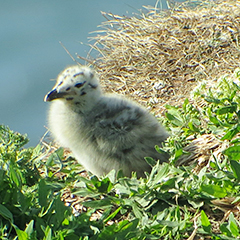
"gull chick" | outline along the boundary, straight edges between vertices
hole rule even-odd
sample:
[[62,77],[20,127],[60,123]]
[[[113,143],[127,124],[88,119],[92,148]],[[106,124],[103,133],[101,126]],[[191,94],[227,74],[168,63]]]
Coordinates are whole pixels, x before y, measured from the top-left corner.
[[151,171],[151,168],[143,157],[151,157],[162,162],[168,161],[168,155],[164,153],[158,153],[155,149],[155,145],[161,146],[162,142],[169,136],[165,130],[159,123],[155,117],[150,114],[147,110],[130,100],[116,95],[108,95],[102,93],[99,80],[93,70],[88,67],[75,65],[67,68],[59,74],[56,84],[53,88],[45,97],[45,101],[51,102],[48,117],[49,127],[54,137],[62,146],[70,149],[80,164],[84,166],[87,170],[98,176],[106,174],[113,169],[117,171],[121,169],[126,176],[131,176],[132,171],[136,171],[138,177],[143,177],[145,172]]

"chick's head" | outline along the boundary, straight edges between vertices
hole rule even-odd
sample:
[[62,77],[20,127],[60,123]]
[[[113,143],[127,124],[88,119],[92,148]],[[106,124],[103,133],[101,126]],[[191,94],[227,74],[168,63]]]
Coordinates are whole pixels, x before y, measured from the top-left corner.
[[80,66],[76,65],[77,66],[71,66],[67,68],[59,74],[55,85],[51,91],[45,96],[44,101],[49,102],[57,100],[65,101],[67,104],[74,105],[78,105],[81,107],[92,106],[97,101],[101,94],[101,88],[99,84],[99,80],[93,70],[88,67],[84,66]]

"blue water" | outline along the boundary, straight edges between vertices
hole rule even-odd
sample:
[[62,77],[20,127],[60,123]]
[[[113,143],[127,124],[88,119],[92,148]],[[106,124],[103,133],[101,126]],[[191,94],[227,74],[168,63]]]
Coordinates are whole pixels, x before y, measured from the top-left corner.
[[[30,140],[29,146],[35,146],[45,132],[47,110],[48,104],[43,102],[44,95],[51,89],[54,84],[50,79],[54,79],[63,68],[73,63],[71,59],[59,43],[60,40],[72,54],[78,53],[81,57],[86,57],[89,50],[88,42],[89,32],[98,30],[98,26],[105,20],[100,11],[109,12],[120,15],[130,16],[144,5],[155,6],[156,0],[100,0],[72,0],[68,1],[64,0],[43,0],[39,1],[35,0],[18,0],[6,1],[0,0],[0,110],[0,124],[8,125],[13,130],[23,134],[27,134]],[[166,9],[165,1],[161,1]]]

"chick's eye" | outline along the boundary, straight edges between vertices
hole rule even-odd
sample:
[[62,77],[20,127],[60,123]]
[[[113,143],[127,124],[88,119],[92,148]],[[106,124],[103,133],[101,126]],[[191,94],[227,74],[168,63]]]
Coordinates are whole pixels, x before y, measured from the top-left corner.
[[75,87],[78,88],[82,87],[86,82],[85,80],[84,82],[75,84]]

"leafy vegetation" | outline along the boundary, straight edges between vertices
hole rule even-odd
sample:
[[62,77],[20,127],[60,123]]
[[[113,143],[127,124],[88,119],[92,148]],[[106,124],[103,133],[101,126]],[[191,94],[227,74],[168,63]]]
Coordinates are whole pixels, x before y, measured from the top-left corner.
[[[239,239],[239,229],[240,213],[238,207],[240,199],[240,153],[239,131],[240,127],[240,88],[239,84],[240,70],[236,70],[232,77],[223,77],[217,82],[215,87],[207,87],[204,82],[194,90],[195,100],[186,100],[181,108],[168,105],[164,124],[172,134],[162,149],[156,146],[157,151],[168,151],[171,155],[170,163],[161,165],[146,157],[146,161],[153,165],[152,172],[142,179],[138,179],[134,173],[131,178],[122,177],[121,171],[117,174],[113,171],[101,179],[94,176],[85,177],[80,174],[81,168],[70,155],[68,158],[62,148],[49,152],[43,144],[32,148],[24,148],[27,138],[19,133],[15,133],[5,126],[0,126],[0,239],[79,239],[83,240],[124,239],[185,239],[196,236],[211,237],[211,239]],[[207,156],[207,163],[195,171],[199,159],[193,159],[194,163],[177,166],[178,159],[188,157],[187,146],[193,142],[191,139],[197,139],[207,134],[212,134],[217,139],[219,145],[226,143],[223,154]],[[71,191],[71,199],[78,197],[78,201],[69,205],[64,197],[67,189]],[[206,142],[204,148],[209,147]],[[229,201],[226,209],[226,201]]]

